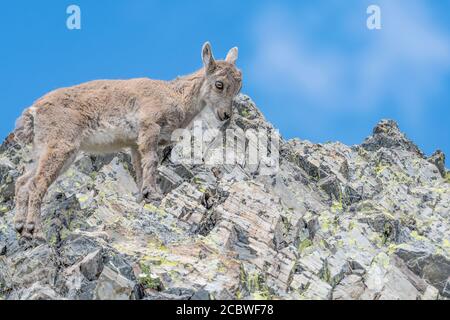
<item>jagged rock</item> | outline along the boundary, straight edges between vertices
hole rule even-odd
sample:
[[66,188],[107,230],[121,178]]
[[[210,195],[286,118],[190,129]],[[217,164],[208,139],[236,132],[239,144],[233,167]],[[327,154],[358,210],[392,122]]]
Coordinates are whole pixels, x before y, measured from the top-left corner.
[[422,300],[437,300],[439,297],[439,291],[435,288],[431,286],[428,286],[422,297]]
[[180,288],[172,288],[161,292],[153,291],[144,298],[147,300],[210,300],[210,296],[209,292],[203,289],[196,291],[192,289]]
[[363,280],[360,276],[351,274],[342,280],[336,287],[333,292],[333,300],[358,300],[362,295],[366,289],[366,287]]
[[9,298],[16,300],[59,300],[63,298],[57,294],[52,288],[47,286],[43,286],[39,283],[34,283],[28,288],[19,289],[18,291],[13,293],[13,295]]
[[450,295],[446,288],[448,288],[448,284],[450,281],[450,260],[444,256],[439,254],[435,254],[425,251],[421,251],[416,248],[405,245],[396,250],[396,255],[403,259],[411,270],[428,281],[431,284],[440,290],[445,295]]
[[11,278],[14,287],[25,287],[30,286],[36,283],[40,283],[46,285],[54,285],[57,272],[57,257],[55,251],[47,245],[43,244],[26,251],[22,254],[18,252],[8,259],[8,269],[10,270]]
[[210,295],[208,291],[206,290],[202,290],[202,289],[197,291],[192,295],[191,300],[210,300]]
[[446,174],[445,161],[445,154],[440,150],[436,150],[428,159],[428,161],[433,164],[437,167],[442,177],[445,178]]
[[291,285],[291,289],[296,293],[293,297],[296,299],[317,300],[327,300],[331,298],[332,292],[332,287],[326,282],[318,277],[307,272],[302,273],[294,275]]
[[83,275],[89,280],[91,281],[97,279],[102,270],[103,266],[103,260],[101,248],[87,255],[80,263],[80,270]]
[[117,273],[110,268],[105,266],[99,278],[97,285],[95,289],[95,299],[106,300],[129,300],[133,298],[135,284],[123,276]]
[[71,266],[93,252],[100,251],[101,247],[99,243],[93,239],[89,237],[77,236],[70,236],[61,243],[60,252],[60,256],[62,263],[66,266]]
[[[0,204],[8,202],[12,200],[14,196],[15,181],[19,175],[19,172],[15,169],[15,165],[8,159],[0,159]],[[0,209],[0,214],[5,213],[5,204]]]
[[410,152],[414,153],[418,156],[423,157],[423,154],[420,150],[414,143],[407,139],[405,135],[400,131],[398,125],[395,121],[391,120],[381,120],[376,126],[373,131],[373,135],[365,140],[361,146],[365,149],[369,151],[375,151],[381,148],[396,148],[403,149]]
[[[178,144],[159,151],[162,161],[158,169],[159,183],[164,196],[160,204],[137,203],[138,189],[128,151],[106,156],[80,155],[73,165],[51,186],[42,206],[44,242],[20,240],[13,228],[15,180],[29,160],[28,149],[17,146],[12,134],[0,148],[0,299],[174,299],[178,300],[235,299],[444,299],[450,298],[450,186],[443,153],[437,152],[428,158],[401,132],[396,123],[390,120],[381,121],[362,145],[349,147],[339,142],[320,144],[298,139],[284,141],[248,96],[240,95],[235,101],[232,119],[224,123],[218,122],[212,111],[201,115],[202,127],[225,133],[227,129],[233,130],[232,138],[246,142],[235,146],[240,155],[259,148],[258,144],[241,134],[247,129],[264,130],[280,140],[270,146],[270,154],[279,154],[279,163],[275,165],[265,158],[251,164],[248,158],[238,156],[235,163],[214,163],[218,155],[215,149],[223,145],[223,136],[207,136],[203,142],[202,163],[179,163],[175,161],[181,150]],[[232,157],[234,153],[227,149],[225,157]]]

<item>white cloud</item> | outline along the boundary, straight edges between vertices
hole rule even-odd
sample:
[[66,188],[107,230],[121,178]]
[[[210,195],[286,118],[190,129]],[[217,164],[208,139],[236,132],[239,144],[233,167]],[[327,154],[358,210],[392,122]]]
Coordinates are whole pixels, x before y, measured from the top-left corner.
[[[347,7],[348,12],[344,12],[345,19],[354,19],[341,21],[338,12],[332,22],[325,13],[322,21],[306,21],[302,13],[290,12],[282,7],[269,8],[256,18],[253,31],[256,44],[255,55],[251,69],[252,77],[258,81],[257,85],[273,92],[286,93],[311,102],[315,107],[327,110],[334,109],[361,112],[376,108],[384,101],[388,100],[411,119],[419,115],[427,97],[440,88],[443,78],[450,73],[450,35],[445,33],[432,19],[423,2],[413,1],[378,1],[382,14],[382,31],[370,31],[365,28],[366,10],[361,10],[361,17],[355,8]],[[342,46],[338,40],[328,42],[328,34],[319,33],[315,34],[317,24],[328,24],[330,33],[337,33],[343,42],[352,44],[347,48]],[[360,25],[355,24],[355,20],[362,21]],[[321,12],[316,12],[319,18]]]

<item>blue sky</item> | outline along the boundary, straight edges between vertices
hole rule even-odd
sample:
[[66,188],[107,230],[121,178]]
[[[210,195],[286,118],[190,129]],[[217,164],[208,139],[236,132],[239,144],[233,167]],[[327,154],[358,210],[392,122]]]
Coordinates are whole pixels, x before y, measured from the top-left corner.
[[[223,58],[229,48],[239,45],[240,55],[238,63],[244,74],[243,92],[250,95],[267,117],[286,138],[298,137],[316,142],[341,141],[347,144],[357,144],[370,134],[373,127],[381,118],[392,118],[399,122],[400,128],[428,154],[439,148],[450,155],[450,1],[388,0],[319,0],[315,1],[209,0],[182,1],[110,0],[32,1],[16,0],[2,3],[0,13],[0,106],[1,110],[0,135],[4,137],[13,129],[15,120],[24,108],[50,90],[91,80],[142,77],[169,79],[191,72],[201,67],[200,52],[203,41],[210,40],[216,57]],[[372,31],[366,28],[366,9],[372,3],[381,7],[382,30]],[[66,29],[66,8],[73,3],[81,7],[82,30]]]

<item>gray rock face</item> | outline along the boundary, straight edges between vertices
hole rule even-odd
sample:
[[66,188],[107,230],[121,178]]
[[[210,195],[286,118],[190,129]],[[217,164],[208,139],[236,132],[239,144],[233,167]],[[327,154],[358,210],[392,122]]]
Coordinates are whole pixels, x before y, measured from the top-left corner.
[[[171,157],[165,156],[158,170],[160,186],[166,195],[160,204],[136,203],[138,192],[129,155],[125,152],[109,156],[80,155],[74,165],[53,184],[44,200],[42,211],[44,242],[26,241],[17,237],[12,225],[14,213],[14,184],[27,160],[27,149],[19,149],[11,135],[0,148],[0,299],[179,299],[183,300],[238,299],[448,299],[450,295],[450,181],[443,153],[438,151],[428,158],[399,129],[395,121],[383,120],[360,146],[347,146],[341,143],[316,144],[300,139],[282,140],[268,149],[271,154],[279,153],[278,169],[265,159],[252,162],[243,156],[233,163],[220,164],[213,161],[223,141],[221,136],[210,136],[203,142],[202,163],[175,163]],[[227,123],[219,123],[210,112],[202,115],[204,129],[232,130],[237,138],[244,130],[263,130],[279,137],[248,96],[241,95],[236,99],[233,117]],[[260,150],[260,146],[246,136],[245,143],[237,146],[238,151]],[[161,150],[161,155],[167,155],[168,150]]]
[[108,267],[105,267],[98,281],[95,291],[94,295],[95,299],[106,300],[127,300],[131,299],[134,287],[134,283],[118,273],[117,273]]
[[80,263],[80,270],[83,275],[89,280],[92,281],[98,278],[98,277],[102,271],[103,267],[102,254],[101,248],[87,255]]

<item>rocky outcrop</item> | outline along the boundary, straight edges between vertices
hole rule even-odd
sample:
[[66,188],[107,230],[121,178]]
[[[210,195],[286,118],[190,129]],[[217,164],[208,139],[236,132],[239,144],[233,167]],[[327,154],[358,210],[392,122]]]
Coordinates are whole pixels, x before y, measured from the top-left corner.
[[[340,143],[315,144],[304,140],[282,140],[268,151],[280,154],[277,168],[267,161],[252,163],[246,158],[239,159],[236,164],[209,164],[215,155],[214,148],[222,143],[222,136],[206,138],[201,164],[177,163],[170,156],[165,156],[159,168],[159,184],[166,195],[160,204],[145,204],[136,202],[138,192],[129,156],[126,152],[110,156],[80,156],[72,167],[50,188],[42,207],[44,242],[20,240],[12,227],[14,212],[14,184],[27,160],[27,152],[14,143],[11,135],[0,150],[0,299],[339,299],[447,299],[450,295],[450,183],[443,153],[438,151],[428,159],[401,131],[395,122],[382,120],[362,145],[350,147]],[[224,127],[209,114],[203,114],[204,127],[238,131],[258,128],[279,136],[248,97],[240,95],[236,101],[232,118]],[[259,148],[249,137],[240,149]]]

